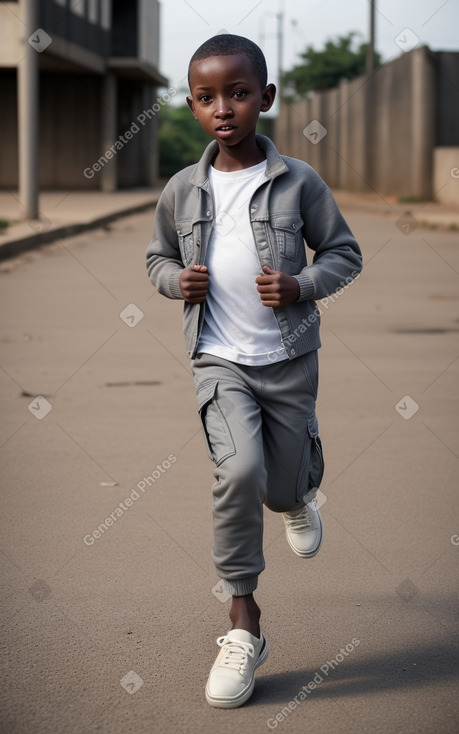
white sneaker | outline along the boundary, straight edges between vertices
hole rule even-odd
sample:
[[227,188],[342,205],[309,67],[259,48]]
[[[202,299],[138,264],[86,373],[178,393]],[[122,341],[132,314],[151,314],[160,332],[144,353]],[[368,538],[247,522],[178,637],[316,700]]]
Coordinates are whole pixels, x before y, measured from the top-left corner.
[[206,686],[206,700],[211,706],[221,708],[235,708],[240,706],[248,700],[253,692],[255,683],[254,672],[268,657],[268,643],[261,632],[259,639],[243,629],[232,629],[226,635],[217,639],[217,644],[222,648],[215,661],[208,678]]
[[317,554],[320,548],[323,537],[323,526],[320,514],[315,499],[314,499],[299,510],[283,514],[284,521],[286,526],[286,534],[288,542],[293,551],[298,555],[305,558],[310,558]]

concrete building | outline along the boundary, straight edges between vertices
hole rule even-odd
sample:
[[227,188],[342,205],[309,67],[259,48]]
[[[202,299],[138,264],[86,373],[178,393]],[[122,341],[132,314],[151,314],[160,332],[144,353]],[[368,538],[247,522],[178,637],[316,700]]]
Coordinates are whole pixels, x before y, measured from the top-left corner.
[[0,185],[19,190],[26,218],[37,216],[37,195],[39,189],[94,189],[113,191],[117,188],[154,185],[157,177],[157,113],[175,91],[170,89],[161,98],[157,87],[167,87],[167,79],[159,72],[159,1],[151,0],[21,0],[0,3],[0,85],[2,102],[0,148]]

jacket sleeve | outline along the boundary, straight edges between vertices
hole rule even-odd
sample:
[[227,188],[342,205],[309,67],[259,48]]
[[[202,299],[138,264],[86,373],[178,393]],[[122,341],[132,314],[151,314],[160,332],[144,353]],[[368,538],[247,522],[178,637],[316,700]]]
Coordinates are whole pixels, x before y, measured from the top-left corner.
[[169,183],[163,191],[156,207],[152,240],[148,246],[146,256],[146,265],[149,278],[160,294],[172,299],[183,299],[179,285],[179,279],[184,267],[180,251],[174,217],[173,190]]
[[306,203],[302,209],[302,216],[304,223],[302,231],[308,247],[314,251],[313,263],[305,268],[296,276],[300,286],[300,294],[298,301],[322,299],[330,295],[340,288],[349,283],[359,274],[362,268],[362,256],[360,248],[340,211],[330,190],[322,180],[318,177],[322,184],[321,188],[312,200]]

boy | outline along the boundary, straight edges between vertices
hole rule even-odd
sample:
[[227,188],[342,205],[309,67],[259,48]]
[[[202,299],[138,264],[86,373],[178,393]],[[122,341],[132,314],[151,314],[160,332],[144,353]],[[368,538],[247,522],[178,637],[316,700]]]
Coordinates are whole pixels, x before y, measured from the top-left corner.
[[[307,559],[318,553],[322,540],[322,521],[314,498],[324,470],[315,407],[318,383],[319,316],[314,299],[324,298],[356,277],[361,269],[361,252],[324,181],[305,162],[280,156],[271,140],[255,133],[259,114],[272,108],[276,90],[267,80],[266,60],[258,46],[246,38],[224,33],[207,41],[194,54],[189,64],[190,110],[212,140],[198,163],[176,174],[166,186],[157,205],[153,238],[147,250],[147,271],[152,282],[163,296],[185,300],[183,325],[198,401],[198,408],[216,480],[213,489],[214,550],[212,555],[217,571],[232,598],[230,631],[216,641],[221,648],[206,684],[206,700],[214,707],[233,708],[242,705],[254,691],[254,670],[266,660],[269,646],[259,627],[260,610],[253,596],[264,563],[262,547],[263,505],[283,515],[288,543],[296,554]],[[304,240],[315,253],[312,265],[307,265]]]

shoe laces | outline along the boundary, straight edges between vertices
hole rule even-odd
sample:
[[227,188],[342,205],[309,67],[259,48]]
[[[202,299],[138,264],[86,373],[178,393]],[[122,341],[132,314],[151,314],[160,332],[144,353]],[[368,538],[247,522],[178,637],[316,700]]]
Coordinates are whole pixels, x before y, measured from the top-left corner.
[[250,643],[241,641],[231,640],[226,636],[223,636],[217,639],[217,644],[224,650],[225,654],[224,658],[219,664],[231,669],[237,670],[242,675],[243,675],[247,666],[248,656],[254,657],[254,646]]
[[287,516],[288,525],[292,531],[300,532],[308,529],[312,524],[312,520],[308,510],[308,506],[306,504],[297,515],[292,517],[288,515]]

